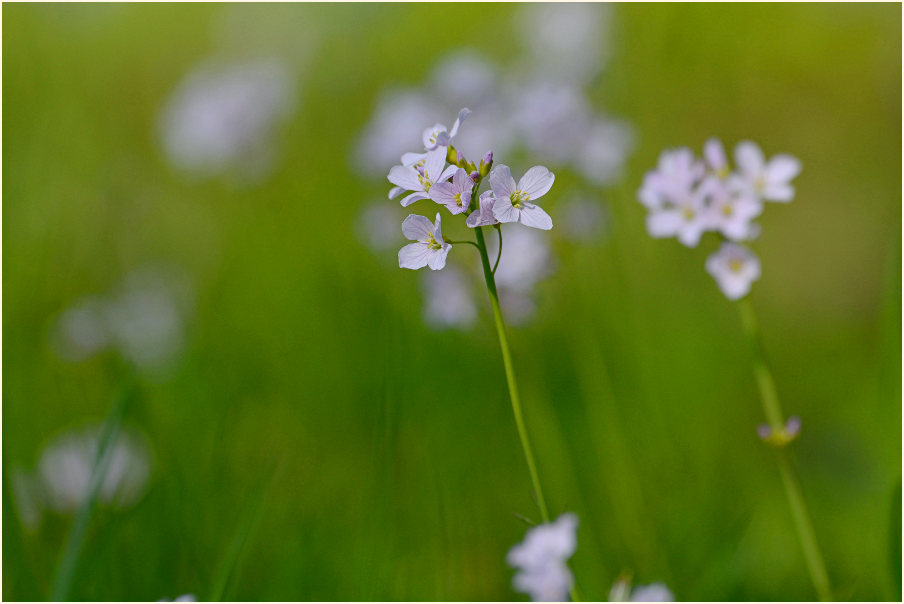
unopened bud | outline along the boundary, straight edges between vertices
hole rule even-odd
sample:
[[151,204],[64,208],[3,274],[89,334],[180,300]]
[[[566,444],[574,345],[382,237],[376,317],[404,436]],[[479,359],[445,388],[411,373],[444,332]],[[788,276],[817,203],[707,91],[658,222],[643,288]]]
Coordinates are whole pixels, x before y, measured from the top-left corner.
[[476,183],[480,178],[480,174],[479,172],[475,170],[476,171],[472,171],[469,175],[472,181],[472,182]]
[[481,177],[486,176],[489,172],[492,166],[493,162],[493,151],[488,151],[480,162],[480,166],[479,170]]
[[459,155],[457,151],[454,147],[450,146],[447,149],[447,154],[446,161],[451,164],[458,165],[458,159]]

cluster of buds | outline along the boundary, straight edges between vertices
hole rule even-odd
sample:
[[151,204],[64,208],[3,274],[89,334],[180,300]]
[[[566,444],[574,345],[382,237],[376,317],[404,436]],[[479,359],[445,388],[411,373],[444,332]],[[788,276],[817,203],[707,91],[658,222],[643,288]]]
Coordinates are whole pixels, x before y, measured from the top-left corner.
[[[467,108],[461,110],[451,130],[438,123],[423,132],[424,151],[419,153],[404,153],[399,163],[390,170],[387,178],[394,186],[388,194],[391,200],[408,191],[400,203],[404,208],[420,200],[430,200],[444,207],[453,215],[464,214],[467,227],[497,226],[502,223],[517,222],[530,227],[546,230],[552,229],[552,221],[548,214],[536,204],[536,200],[548,192],[554,181],[554,175],[544,166],[533,166],[516,184],[509,167],[501,164],[494,166],[493,153],[489,150],[477,165],[469,160],[451,144],[461,125],[471,113]],[[403,247],[398,254],[400,268],[418,269],[427,266],[434,270],[442,269],[453,243],[442,235],[441,213],[437,212],[435,221],[412,213],[402,223],[403,234],[414,242]],[[481,183],[489,176],[491,189],[478,196]]]
[[742,141],[736,146],[734,155],[737,169],[731,170],[722,142],[717,139],[711,139],[705,143],[703,158],[699,160],[688,147],[664,151],[660,157],[658,167],[646,174],[637,198],[648,208],[647,230],[654,237],[675,237],[687,247],[696,247],[705,231],[717,232],[723,240],[721,248],[707,259],[706,269],[714,277],[723,293],[732,300],[741,298],[750,292],[751,283],[760,277],[760,263],[755,254],[740,242],[755,239],[760,229],[754,221],[763,211],[765,202],[791,202],[795,193],[791,181],[801,170],[800,162],[790,155],[780,154],[767,161],[759,147],[754,142]]

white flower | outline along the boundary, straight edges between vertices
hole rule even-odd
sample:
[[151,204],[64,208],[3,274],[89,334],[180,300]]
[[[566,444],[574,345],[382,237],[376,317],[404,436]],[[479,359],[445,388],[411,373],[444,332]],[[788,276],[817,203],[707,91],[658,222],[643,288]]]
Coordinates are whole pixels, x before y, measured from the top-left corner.
[[635,587],[631,595],[631,601],[636,602],[673,602],[675,597],[664,583],[655,583],[648,585]]
[[403,246],[398,255],[400,268],[418,269],[428,265],[433,270],[441,270],[445,265],[447,256],[452,246],[443,240],[441,229],[441,216],[437,213],[435,223],[431,223],[427,218],[417,215],[410,215],[403,221],[402,228],[403,234],[409,239],[417,242]]
[[429,123],[436,118],[435,102],[423,92],[416,90],[385,90],[380,96],[370,122],[358,139],[355,152],[356,171],[372,175],[376,175],[395,160],[418,139],[425,123]]
[[435,183],[446,180],[452,176],[457,168],[453,165],[444,171],[446,152],[445,148],[438,147],[426,154],[422,165],[420,162],[408,165],[398,165],[392,167],[387,178],[392,184],[398,185],[389,192],[390,200],[403,191],[413,191],[410,195],[401,200],[401,206],[406,207],[417,201],[429,198],[429,191]]
[[[49,442],[43,451],[38,462],[37,473],[48,507],[58,512],[71,513],[78,509],[88,492],[99,444],[101,430],[100,426],[92,426],[87,429],[67,432]],[[137,502],[144,493],[150,474],[150,454],[148,446],[142,437],[132,431],[122,431],[111,446],[109,463],[101,485],[98,497],[101,502],[127,508]]]
[[179,596],[174,600],[170,600],[165,598],[158,600],[158,602],[171,602],[169,601],[178,602],[196,602],[197,600],[195,595],[191,594],[186,594]]
[[439,182],[433,185],[429,192],[429,197],[434,201],[446,207],[453,215],[462,213],[468,210],[471,199],[471,194],[474,183],[471,179],[466,170],[460,168],[453,174],[451,182]]
[[565,601],[574,579],[565,561],[572,556],[577,546],[576,533],[578,518],[572,513],[565,513],[554,522],[542,525],[529,529],[523,542],[515,546],[508,552],[507,563],[518,570],[513,581],[513,586],[517,591],[528,594],[534,601]]
[[752,282],[760,278],[761,270],[759,259],[747,248],[736,243],[724,242],[718,251],[707,258],[706,269],[715,279],[721,290],[729,300],[734,300],[744,297],[750,290]]
[[472,112],[466,108],[462,108],[459,113],[453,125],[452,129],[447,131],[445,125],[438,123],[432,127],[425,129],[422,135],[425,150],[431,151],[439,147],[448,147],[456,135],[460,126]]
[[699,191],[689,191],[686,197],[681,198],[670,205],[650,210],[646,220],[647,229],[651,236],[659,238],[676,236],[680,242],[689,247],[696,247],[703,233],[709,228],[710,222],[704,195]]
[[424,274],[424,293],[425,297],[424,318],[426,323],[430,326],[438,329],[453,328],[465,329],[473,324],[477,316],[477,310],[471,286],[466,274],[454,266],[447,266],[443,271],[429,271]]
[[552,221],[548,214],[533,202],[549,191],[554,181],[554,175],[544,166],[536,166],[527,171],[516,185],[508,166],[500,164],[494,168],[490,174],[490,182],[496,201],[493,207],[494,216],[500,223],[519,222],[527,226],[544,230],[552,229]]
[[598,118],[592,122],[582,142],[574,161],[578,170],[591,184],[602,185],[610,184],[621,177],[625,161],[634,144],[634,134],[627,122]]
[[589,197],[579,196],[571,199],[562,209],[562,217],[559,223],[568,237],[577,241],[591,241],[599,237],[603,230],[605,219],[605,214],[603,206],[600,202]]
[[801,165],[799,160],[789,154],[778,154],[766,162],[762,152],[755,143],[748,141],[742,141],[735,147],[735,158],[739,173],[730,180],[735,188],[752,194],[763,200],[781,202],[789,202],[793,199],[795,191],[790,181],[800,173]]
[[668,204],[680,204],[690,196],[694,187],[702,177],[704,172],[704,167],[694,156],[693,151],[688,148],[675,149],[661,152],[657,169],[649,172],[644,176],[643,184],[638,193],[639,200],[650,209],[658,209]]
[[398,236],[398,220],[397,211],[383,201],[369,203],[361,210],[356,225],[359,238],[365,241],[372,250],[377,252],[396,247]]
[[636,586],[632,591],[630,579],[621,578],[614,583],[608,597],[610,602],[623,602],[627,601],[640,602],[674,602],[674,596],[665,584],[660,582],[647,585]]
[[714,137],[707,140],[704,146],[704,158],[708,169],[721,179],[727,176],[729,172],[729,167],[727,158],[722,141]]
[[738,192],[733,195],[722,182],[710,176],[701,187],[701,191],[709,200],[706,210],[708,218],[708,228],[718,230],[729,239],[737,241],[751,238],[755,231],[751,221],[762,213],[763,205],[761,201],[746,192]]
[[289,68],[281,62],[273,60],[259,60],[226,65],[215,61],[204,62],[181,82],[164,107],[159,122],[164,150],[173,165],[190,174],[200,177],[209,177],[220,174],[237,173],[249,178],[259,177],[271,167],[274,154],[271,140],[277,128],[291,116],[295,106],[295,92]]
[[479,226],[489,226],[499,223],[493,214],[493,210],[496,199],[492,191],[486,191],[480,195],[478,202],[478,208],[467,217],[466,225],[471,228],[475,228]]

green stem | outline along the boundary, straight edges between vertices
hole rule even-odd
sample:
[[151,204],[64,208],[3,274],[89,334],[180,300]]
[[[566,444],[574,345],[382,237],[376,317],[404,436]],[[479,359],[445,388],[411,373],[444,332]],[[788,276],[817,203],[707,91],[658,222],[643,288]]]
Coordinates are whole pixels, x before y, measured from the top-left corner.
[[130,375],[121,389],[117,394],[103,427],[93,465],[91,479],[86,493],[69,532],[55,576],[50,601],[63,601],[67,599],[77,566],[87,530],[101,486],[106,475],[112,456],[113,445],[120,429],[126,406],[134,391],[134,383]]
[[524,424],[517,384],[508,344],[495,281],[490,264],[484,236],[481,227],[476,227],[477,245],[480,251],[481,260],[502,354],[510,397],[516,424],[524,453],[543,522],[548,523],[549,517],[527,432]]
[[[792,517],[800,540],[809,573],[819,598],[823,601],[831,601],[833,597],[823,557],[818,545],[799,481],[792,465],[789,451],[782,447],[777,450],[777,459],[780,473],[792,513]],[[753,367],[758,385],[765,414],[772,430],[778,433],[784,430],[783,414],[772,375],[766,362],[759,334],[758,326],[751,302],[746,298],[738,302],[745,333],[749,339],[753,354]]]
[[499,242],[499,247],[496,260],[492,269],[492,274],[495,275],[501,259],[503,241],[501,229],[498,224],[496,229],[498,234]]

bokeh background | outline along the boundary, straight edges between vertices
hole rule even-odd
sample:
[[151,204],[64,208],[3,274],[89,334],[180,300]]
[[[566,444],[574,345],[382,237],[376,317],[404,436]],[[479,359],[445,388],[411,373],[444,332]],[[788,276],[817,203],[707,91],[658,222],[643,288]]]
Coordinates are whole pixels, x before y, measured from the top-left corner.
[[[470,68],[450,77],[449,98],[433,84],[434,112],[409,94],[427,88],[444,58],[463,51],[514,96],[535,97],[510,79],[555,51],[537,45],[552,38],[584,40],[575,82],[584,112],[618,123],[599,152],[613,164],[604,176],[561,155],[544,161],[558,174],[545,206],[553,217],[577,216],[578,230],[558,226],[543,238],[543,277],[528,275],[530,297],[510,336],[544,488],[552,510],[574,510],[581,520],[572,566],[583,596],[602,600],[623,571],[639,583],[664,582],[682,600],[814,599],[774,461],[755,433],[762,416],[738,315],[702,267],[717,243],[711,234],[695,249],[648,237],[635,191],[663,148],[753,138],[768,154],[790,152],[804,163],[793,204],[768,206],[755,247],[764,269],[751,294],[785,410],[804,419],[794,453],[818,537],[839,599],[900,599],[901,353],[901,6],[897,5],[635,5],[591,7],[580,34],[555,36],[523,5],[8,5],[3,6],[3,599],[47,599],[85,471],[77,460],[134,365],[139,394],[126,411],[127,443],[117,467],[125,484],[114,484],[91,518],[70,598],[95,600],[151,600],[191,593],[206,599],[225,581],[223,597],[241,600],[487,600],[516,598],[504,554],[526,531],[514,514],[537,518],[512,417],[485,293],[474,285],[459,311],[438,320],[424,306],[431,290],[423,274],[397,269],[398,224],[408,212],[386,199],[388,163],[373,136],[403,90],[414,107],[414,133],[438,120],[450,125],[460,104],[476,110],[461,135],[481,136],[478,108],[500,105],[467,97]],[[516,167],[542,154],[501,140]],[[457,248],[451,254],[468,280],[475,250]],[[554,91],[564,90],[562,66],[537,77]],[[205,125],[212,114],[234,119]]]

